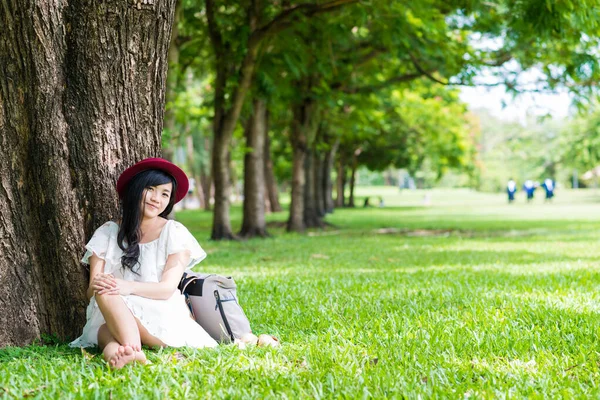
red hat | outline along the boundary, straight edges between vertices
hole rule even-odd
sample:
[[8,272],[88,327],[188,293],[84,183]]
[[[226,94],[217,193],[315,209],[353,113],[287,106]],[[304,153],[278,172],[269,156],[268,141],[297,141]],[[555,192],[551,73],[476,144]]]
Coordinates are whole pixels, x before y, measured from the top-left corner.
[[175,203],[176,203],[183,199],[188,192],[189,184],[188,178],[184,171],[174,164],[162,158],[147,158],[126,169],[119,177],[117,183],[117,191],[121,199],[124,195],[125,189],[132,178],[139,173],[147,170],[154,169],[160,170],[165,172],[173,177],[177,184],[177,190],[175,194]]

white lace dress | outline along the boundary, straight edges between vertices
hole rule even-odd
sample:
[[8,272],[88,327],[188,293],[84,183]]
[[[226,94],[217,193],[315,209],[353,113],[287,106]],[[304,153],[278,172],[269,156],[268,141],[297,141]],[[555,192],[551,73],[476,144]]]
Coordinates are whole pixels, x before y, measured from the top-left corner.
[[[190,250],[190,260],[188,270],[205,258],[206,254],[192,235],[181,223],[169,220],[163,228],[158,239],[140,245],[139,268],[137,275],[127,268],[122,268],[120,260],[123,252],[117,245],[117,234],[120,227],[114,222],[108,222],[98,228],[86,246],[87,251],[81,261],[89,265],[89,258],[93,253],[105,260],[104,273],[111,273],[118,278],[130,281],[147,282],[160,282],[168,255],[186,250]],[[167,300],[157,300],[134,295],[120,296],[133,314],[150,333],[169,346],[174,347],[185,346],[199,348],[217,346],[216,341],[210,337],[206,331],[192,319],[184,296],[176,289],[172,296]],[[98,330],[105,320],[95,300],[95,295],[91,299],[86,311],[87,321],[81,336],[70,344],[71,347],[87,347],[97,345]]]

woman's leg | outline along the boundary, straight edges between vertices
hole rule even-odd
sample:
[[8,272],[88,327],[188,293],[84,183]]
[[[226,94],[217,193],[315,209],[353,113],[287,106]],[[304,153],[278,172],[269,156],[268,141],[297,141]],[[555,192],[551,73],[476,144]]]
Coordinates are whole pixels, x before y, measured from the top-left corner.
[[112,368],[121,368],[125,365],[137,359],[135,350],[130,345],[124,346],[117,342],[110,332],[106,324],[104,324],[99,328],[98,335],[98,344],[101,349],[103,349],[103,356]]
[[99,330],[98,335],[98,344],[103,350],[104,359],[114,368],[120,368],[126,364],[135,360],[142,363],[146,363],[146,356],[141,350],[141,343],[140,334],[137,321],[121,297],[117,295],[96,295],[96,301],[101,311],[106,322]]
[[107,327],[109,332],[116,341],[122,345],[128,345],[136,349],[141,348],[140,333],[138,329],[138,325],[135,318],[121,297],[117,295],[104,294],[102,295],[96,295],[96,301],[106,322]]

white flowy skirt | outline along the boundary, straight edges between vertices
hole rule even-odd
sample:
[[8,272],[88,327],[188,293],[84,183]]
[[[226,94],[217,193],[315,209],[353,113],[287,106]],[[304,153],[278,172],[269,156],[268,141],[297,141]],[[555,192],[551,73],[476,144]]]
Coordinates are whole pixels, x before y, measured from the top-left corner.
[[[151,335],[157,338],[170,347],[187,347],[200,348],[217,346],[217,342],[198,324],[192,318],[185,301],[185,296],[176,290],[171,298],[164,300],[151,299],[134,295],[119,295],[133,314],[148,331]],[[86,312],[87,321],[81,336],[69,344],[72,347],[89,347],[98,345],[98,331],[101,325],[106,323],[94,295],[91,299]]]

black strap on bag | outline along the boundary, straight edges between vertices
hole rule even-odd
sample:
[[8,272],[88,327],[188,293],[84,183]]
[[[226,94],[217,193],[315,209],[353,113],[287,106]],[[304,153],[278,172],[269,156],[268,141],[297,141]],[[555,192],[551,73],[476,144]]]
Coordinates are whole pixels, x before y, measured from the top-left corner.
[[188,274],[184,272],[184,273],[178,287],[182,294],[187,295],[203,296],[202,290],[204,282],[204,279],[193,276],[188,276]]
[[179,284],[178,288],[185,297],[187,305],[193,318],[196,318],[192,307],[189,301],[188,302],[189,295],[198,296],[202,296],[203,290],[204,279],[193,276],[189,276],[185,271]]

